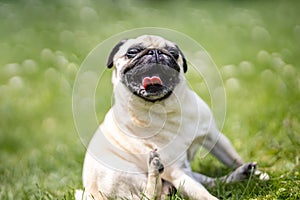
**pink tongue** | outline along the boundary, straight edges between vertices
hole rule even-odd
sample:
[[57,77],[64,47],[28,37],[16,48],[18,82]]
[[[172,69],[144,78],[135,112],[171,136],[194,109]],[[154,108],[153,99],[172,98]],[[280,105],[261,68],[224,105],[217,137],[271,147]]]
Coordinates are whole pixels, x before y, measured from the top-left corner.
[[151,77],[152,78],[148,77],[145,77],[142,82],[143,87],[146,89],[149,85],[153,85],[157,84],[158,85],[162,85],[162,81],[159,77],[155,76]]

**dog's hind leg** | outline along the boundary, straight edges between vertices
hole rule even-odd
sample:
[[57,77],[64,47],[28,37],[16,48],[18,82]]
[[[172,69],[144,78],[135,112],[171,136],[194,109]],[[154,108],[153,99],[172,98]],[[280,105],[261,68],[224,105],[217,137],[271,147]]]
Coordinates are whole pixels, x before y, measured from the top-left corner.
[[153,151],[151,151],[149,156],[148,171],[148,179],[145,194],[147,198],[148,199],[155,200],[159,200],[161,199],[162,187],[162,180],[160,174],[163,172],[164,168],[164,167],[160,160],[159,155],[156,150]]
[[220,132],[218,131],[216,127],[212,127],[210,132],[207,136],[205,140],[202,145],[211,153],[218,159],[226,165],[226,166],[236,168],[244,164],[243,160],[241,158],[238,154],[233,146],[227,137]]
[[229,183],[241,181],[248,179],[251,175],[254,175],[257,163],[246,163],[239,167],[229,174],[225,176],[217,178],[213,178],[194,172],[192,172],[192,176],[199,182],[204,185],[208,187],[215,187],[218,182],[223,183]]

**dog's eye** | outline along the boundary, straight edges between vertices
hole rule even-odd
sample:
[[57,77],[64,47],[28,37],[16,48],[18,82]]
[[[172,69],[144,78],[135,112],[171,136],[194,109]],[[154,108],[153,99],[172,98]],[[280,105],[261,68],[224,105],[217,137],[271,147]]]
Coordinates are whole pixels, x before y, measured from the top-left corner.
[[134,58],[140,51],[141,50],[136,48],[132,48],[128,50],[126,54],[127,57],[130,58]]
[[178,52],[175,50],[170,50],[169,53],[177,60],[179,56]]

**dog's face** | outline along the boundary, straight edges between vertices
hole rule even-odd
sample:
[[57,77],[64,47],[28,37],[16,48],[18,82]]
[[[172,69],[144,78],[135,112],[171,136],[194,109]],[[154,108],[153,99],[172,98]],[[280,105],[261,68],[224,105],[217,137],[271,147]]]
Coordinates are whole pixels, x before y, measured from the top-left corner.
[[107,65],[110,69],[114,65],[116,68],[113,77],[114,84],[121,82],[123,84],[134,94],[148,101],[155,101],[164,99],[169,96],[180,81],[180,73],[186,72],[187,68],[186,60],[177,45],[158,36],[144,35],[134,39],[123,40],[114,47],[108,59]]

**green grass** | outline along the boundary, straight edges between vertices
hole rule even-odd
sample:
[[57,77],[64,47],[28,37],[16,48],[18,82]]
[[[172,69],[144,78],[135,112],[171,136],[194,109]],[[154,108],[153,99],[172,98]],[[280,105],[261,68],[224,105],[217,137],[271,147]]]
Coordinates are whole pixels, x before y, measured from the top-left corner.
[[[245,161],[258,161],[260,169],[270,173],[271,181],[261,182],[253,179],[249,182],[229,185],[220,185],[210,191],[220,199],[300,199],[300,180],[299,167],[300,145],[300,26],[299,1],[175,1],[118,1],[102,3],[98,1],[44,1],[32,0],[4,1],[0,2],[0,161],[0,199],[73,199],[74,188],[81,188],[81,170],[85,149],[79,139],[73,123],[71,101],[72,89],[77,70],[85,57],[97,44],[114,34],[133,28],[154,26],[174,29],[190,36],[200,43],[210,54],[222,73],[227,95],[227,112],[224,131]],[[213,158],[209,156],[193,161],[193,169],[212,176],[223,175],[227,170]],[[210,97],[195,75],[190,72],[187,76],[195,89],[205,100],[209,101]],[[97,106],[99,119],[102,119],[110,104],[110,92],[108,91],[107,102]]]

